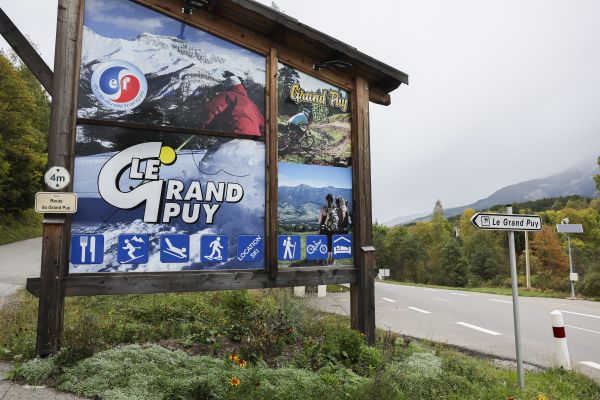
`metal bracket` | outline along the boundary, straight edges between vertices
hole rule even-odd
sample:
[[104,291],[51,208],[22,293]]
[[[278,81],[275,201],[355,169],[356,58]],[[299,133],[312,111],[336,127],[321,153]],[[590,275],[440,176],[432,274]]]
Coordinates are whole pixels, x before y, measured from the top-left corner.
[[43,220],[43,223],[46,224],[64,224],[65,222],[65,218],[55,217],[54,218],[50,217],[46,218],[46,216]]

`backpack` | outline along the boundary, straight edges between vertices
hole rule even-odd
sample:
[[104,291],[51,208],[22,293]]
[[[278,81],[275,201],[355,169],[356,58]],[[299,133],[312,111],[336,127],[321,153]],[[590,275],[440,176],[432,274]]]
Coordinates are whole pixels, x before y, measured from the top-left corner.
[[330,232],[335,232],[338,230],[339,222],[339,217],[337,211],[337,207],[333,206],[326,208],[326,218],[323,225],[324,225],[325,229]]

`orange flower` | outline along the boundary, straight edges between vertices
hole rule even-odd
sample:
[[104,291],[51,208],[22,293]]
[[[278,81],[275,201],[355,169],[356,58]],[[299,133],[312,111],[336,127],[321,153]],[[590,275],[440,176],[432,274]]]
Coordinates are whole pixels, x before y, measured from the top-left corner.
[[232,377],[229,382],[230,384],[230,385],[234,386],[238,386],[240,384],[240,380],[236,377]]
[[543,394],[539,393],[536,399],[537,400],[547,400],[547,397]]
[[235,353],[233,353],[229,356],[229,360],[234,362],[238,362],[239,358]]
[[240,368],[245,368],[247,364],[247,362],[245,360],[239,359],[237,362]]

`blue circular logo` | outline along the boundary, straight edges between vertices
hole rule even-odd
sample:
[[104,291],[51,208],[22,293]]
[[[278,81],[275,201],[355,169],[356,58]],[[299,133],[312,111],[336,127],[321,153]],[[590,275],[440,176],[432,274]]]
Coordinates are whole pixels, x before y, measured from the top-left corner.
[[98,101],[108,108],[114,110],[124,111],[133,109],[141,104],[145,98],[147,93],[147,82],[144,75],[141,70],[134,65],[126,61],[118,60],[113,60],[100,64],[94,71],[91,78],[91,87],[94,94]]

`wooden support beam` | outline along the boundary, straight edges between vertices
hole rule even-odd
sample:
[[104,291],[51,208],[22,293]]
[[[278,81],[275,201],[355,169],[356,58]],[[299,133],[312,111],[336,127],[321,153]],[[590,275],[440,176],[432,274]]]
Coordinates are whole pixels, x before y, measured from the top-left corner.
[[[357,269],[353,267],[302,267],[298,268],[288,268],[278,271],[275,279],[270,278],[268,271],[251,271],[245,270],[229,271],[199,272],[131,273],[74,274],[64,278],[63,282],[65,296],[72,296],[137,294],[206,291],[287,287],[306,285],[323,285],[330,284],[351,283],[356,280]],[[40,278],[28,278],[26,289],[37,297],[40,291]]]
[[[72,157],[75,129],[79,71],[80,39],[83,16],[82,0],[58,0],[58,6],[54,74],[52,89],[53,99],[52,103],[48,150],[48,166],[61,166],[73,173]],[[67,253],[67,240],[70,228],[68,219],[63,214],[62,219],[55,214],[51,220],[44,220],[39,296],[37,354],[43,356],[56,353],[60,347],[63,324],[64,308],[64,291],[63,280],[67,273],[68,258]],[[65,190],[72,191],[72,183]]]
[[266,119],[267,123],[266,142],[266,149],[267,153],[266,162],[266,215],[266,261],[269,275],[272,279],[276,278],[278,271],[278,248],[277,244],[278,226],[278,122],[278,90],[277,85],[278,63],[278,58],[277,49],[271,48],[268,58],[267,73]]
[[41,84],[48,93],[52,96],[53,73],[46,63],[45,63],[36,50],[11,20],[4,11],[0,7],[0,33],[12,48]]
[[355,284],[351,284],[351,321],[352,327],[364,333],[368,344],[375,344],[375,308],[374,285],[374,253],[364,248],[372,245],[372,217],[370,155],[369,122],[369,85],[365,79],[358,77],[355,81],[355,87],[352,94],[353,119],[352,124],[352,163],[354,208],[355,224],[353,233],[354,247],[354,258],[357,269],[357,279]]

